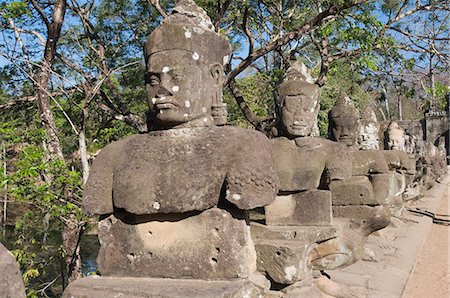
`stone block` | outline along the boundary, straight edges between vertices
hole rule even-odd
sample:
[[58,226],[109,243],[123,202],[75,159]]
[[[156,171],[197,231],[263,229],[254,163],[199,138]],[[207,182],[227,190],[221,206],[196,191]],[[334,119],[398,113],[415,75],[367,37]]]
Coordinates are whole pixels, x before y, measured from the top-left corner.
[[0,297],[22,298],[26,297],[24,284],[23,282],[21,273],[17,262],[13,255],[7,250],[7,248],[0,243]]
[[292,284],[303,279],[311,273],[311,266],[308,260],[308,256],[315,246],[315,244],[313,244],[296,241],[264,240],[256,242],[255,245],[257,256],[257,267],[259,271],[264,272],[270,277],[270,279],[280,284]]
[[192,297],[193,298],[201,298],[205,297],[220,298],[263,297],[264,293],[262,289],[258,287],[246,280],[224,281],[209,281],[178,279],[164,279],[117,277],[104,277],[94,276],[80,279],[70,283],[63,293],[63,298],[105,298],[116,297],[139,298],[161,298],[165,297],[178,298]]
[[335,226],[320,227],[308,226],[268,226],[256,223],[251,223],[251,235],[255,243],[259,241],[266,240],[291,240],[300,242],[309,243],[322,242],[337,236],[337,230]]
[[333,217],[341,218],[345,218],[357,220],[368,220],[366,219],[371,218],[377,213],[378,209],[375,207],[363,205],[359,205],[361,206],[333,206],[332,211],[333,209]]
[[389,168],[387,163],[382,152],[377,150],[365,150],[363,151],[356,151],[352,152],[353,159],[352,164],[352,173],[354,176],[365,175],[373,173],[385,173],[389,171]]
[[160,216],[126,217],[119,219],[112,216],[99,222],[99,239],[101,245],[97,261],[100,273],[105,276],[184,278],[211,280],[223,280],[241,278],[246,278],[256,270],[256,257],[253,244],[250,235],[250,230],[245,221],[233,218],[229,212],[218,208],[214,208],[185,218],[180,218],[175,215]]
[[377,205],[378,203],[374,198],[372,186],[370,182],[368,177],[364,176],[355,176],[342,180],[332,181],[329,186],[331,191],[332,198],[332,202],[333,206],[344,205],[361,205],[365,204],[370,205]]
[[397,177],[394,173],[387,173],[385,174],[374,174],[370,176],[371,183],[373,188],[374,198],[380,205],[386,204],[390,204],[393,198],[400,190],[404,184],[403,177],[400,173]]
[[313,225],[317,226],[330,225],[332,224],[331,199],[331,192],[324,190],[312,190],[283,196],[277,196],[273,203],[265,207],[266,223],[268,225]]

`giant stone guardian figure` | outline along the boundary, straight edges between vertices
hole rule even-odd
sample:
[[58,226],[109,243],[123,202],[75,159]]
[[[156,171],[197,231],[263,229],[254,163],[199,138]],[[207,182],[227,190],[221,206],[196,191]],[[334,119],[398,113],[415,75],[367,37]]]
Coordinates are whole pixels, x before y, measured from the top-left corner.
[[[191,0],[181,0],[164,23],[149,35],[145,47],[146,74],[145,78],[148,97],[150,133],[132,136],[108,145],[100,152],[93,165],[84,193],[84,209],[89,214],[102,216],[99,225],[99,238],[101,245],[98,257],[98,267],[101,275],[119,277],[143,277],[226,281],[230,280],[241,281],[223,287],[245,288],[248,293],[259,292],[246,281],[254,275],[256,268],[256,256],[246,220],[246,210],[267,205],[274,200],[277,190],[277,179],[272,164],[270,142],[262,133],[234,127],[219,127],[214,124],[224,124],[226,115],[222,101],[223,63],[228,60],[229,49],[228,40],[216,33],[207,14]],[[207,292],[195,295],[210,296]],[[180,297],[190,294],[181,292]]]

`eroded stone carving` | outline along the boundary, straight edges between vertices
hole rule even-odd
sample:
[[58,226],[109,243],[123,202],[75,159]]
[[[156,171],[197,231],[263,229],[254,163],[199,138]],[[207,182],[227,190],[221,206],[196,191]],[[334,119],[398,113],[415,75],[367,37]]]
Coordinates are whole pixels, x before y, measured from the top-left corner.
[[362,114],[359,126],[358,143],[361,150],[379,150],[379,134],[380,126],[377,120],[375,112],[369,107],[367,107]]
[[350,147],[354,146],[356,142],[358,127],[359,112],[354,105],[351,99],[347,95],[343,93],[338,98],[335,104],[329,113],[329,138],[335,141],[343,143]]
[[396,150],[405,151],[405,131],[399,126],[397,122],[393,121],[389,124],[388,128],[387,133],[388,138],[387,143],[389,151],[390,150]]
[[209,280],[254,279],[256,267],[256,256],[244,210],[266,206],[273,201],[277,192],[278,181],[272,163],[270,142],[262,133],[233,127],[216,127],[225,123],[226,115],[222,101],[223,64],[226,60],[229,50],[228,41],[215,32],[208,15],[192,1],[181,0],[164,23],[150,34],[145,45],[146,77],[149,110],[148,117],[150,132],[144,135],[135,135],[106,146],[95,160],[85,189],[84,208],[87,213],[104,217],[99,223],[99,237],[101,245],[98,260],[99,272],[105,276],[128,277],[178,278]]

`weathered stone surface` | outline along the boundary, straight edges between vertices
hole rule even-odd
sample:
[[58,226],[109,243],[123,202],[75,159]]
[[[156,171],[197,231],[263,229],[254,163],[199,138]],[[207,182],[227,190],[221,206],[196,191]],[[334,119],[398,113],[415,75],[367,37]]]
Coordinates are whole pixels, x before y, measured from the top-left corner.
[[336,237],[337,230],[335,226],[318,227],[312,226],[270,226],[264,225],[257,223],[251,223],[250,227],[251,229],[251,235],[255,243],[259,241],[268,240],[280,240],[284,241],[288,240],[292,240],[300,242],[309,243],[322,242],[329,239]]
[[359,124],[358,139],[358,143],[361,150],[379,150],[379,135],[380,125],[377,120],[376,115],[372,109],[368,106],[361,115],[361,119]]
[[70,283],[63,293],[63,298],[107,298],[116,297],[139,298],[186,298],[184,297],[201,298],[207,297],[216,298],[240,298],[244,297],[255,298],[263,297],[264,293],[262,289],[245,280],[223,281],[208,281],[194,280],[172,279],[132,278],[102,277],[94,276],[80,279],[74,282]]
[[226,211],[215,208],[184,218],[184,215],[153,216],[153,220],[149,221],[146,217],[126,215],[121,220],[112,216],[99,222],[99,238],[101,245],[98,257],[98,267],[101,274],[107,276],[154,277],[201,279],[208,280],[223,280],[241,278],[247,278],[255,269],[255,253],[249,229],[244,220],[235,219]]
[[375,207],[364,205],[354,205],[352,206],[334,206],[332,207],[333,215],[334,218],[347,218],[357,220],[365,220],[375,215],[377,211],[377,208]]
[[416,160],[414,156],[415,155],[410,155],[402,151],[396,150],[386,150],[382,151],[386,161],[388,164],[390,170],[400,170],[406,173],[407,174],[415,174],[416,170]]
[[388,173],[386,174],[374,174],[370,176],[370,179],[373,187],[374,199],[381,205],[387,205],[391,203],[395,195],[400,195],[399,191],[404,183],[404,181],[400,181],[396,178],[400,179],[404,177],[401,174],[398,178],[394,173]]
[[367,219],[357,228],[350,227],[349,220],[340,219],[338,226],[338,235],[337,237],[318,244],[313,250],[309,256],[309,259],[314,269],[319,270],[330,270],[350,265],[361,259],[365,251],[364,246],[370,234],[387,226],[390,222],[390,214],[384,209],[379,206],[375,215]]
[[307,70],[305,65],[301,62],[297,61],[287,70],[286,77],[282,84],[280,84],[278,88],[280,99],[282,127],[280,127],[280,133],[289,138],[303,137],[312,136],[317,126],[317,118],[320,107],[319,104],[319,87],[312,82],[312,78]]
[[249,209],[268,204],[274,200],[277,187],[277,179],[272,166],[270,144],[267,138],[259,132],[232,127],[211,127],[209,128],[177,129],[133,136],[111,144],[103,149],[93,164],[85,190],[83,203],[86,212],[90,214],[105,214],[113,212],[113,206],[135,214],[179,213],[197,210],[201,211],[218,204],[222,188],[225,181],[228,189],[226,199],[241,209]]
[[311,190],[283,196],[277,196],[273,203],[265,207],[266,223],[268,225],[332,225],[331,196],[331,192],[324,190]]
[[367,150],[363,151],[352,151],[352,176],[366,175],[374,173],[387,173],[389,170],[389,168],[382,151],[374,150]]
[[387,141],[387,145],[389,150],[396,150],[405,151],[405,132],[402,127],[399,126],[397,122],[393,121],[389,124],[387,131],[388,140]]
[[305,278],[309,274],[311,273],[311,267],[308,261],[308,256],[313,248],[315,247],[315,244],[296,241],[264,240],[262,240],[255,243],[255,246],[257,254],[257,267],[259,271],[264,272],[274,281],[281,284],[292,284]]
[[342,205],[361,205],[365,204],[370,205],[377,205],[378,203],[374,198],[372,186],[370,182],[368,177],[364,176],[356,176],[338,181],[332,181],[329,186],[331,191],[332,197],[332,202],[333,206]]
[[359,113],[352,101],[346,94],[341,94],[336,101],[335,105],[333,107],[329,112],[328,116],[329,120],[329,132],[328,137],[332,140],[337,141],[343,143],[349,147],[355,146],[357,139],[358,132],[357,134],[358,127]]
[[[344,145],[324,139],[305,137],[297,138],[293,141],[283,137],[272,139],[274,166],[280,182],[280,191],[296,191],[311,190],[319,188],[323,174],[326,172],[327,179],[331,180],[338,179],[342,179],[351,175],[351,158],[348,151]],[[334,157],[339,156],[339,158]]]
[[0,245],[0,297],[9,298],[17,298],[26,297],[24,284],[22,278],[18,265],[14,257],[6,248],[1,242]]

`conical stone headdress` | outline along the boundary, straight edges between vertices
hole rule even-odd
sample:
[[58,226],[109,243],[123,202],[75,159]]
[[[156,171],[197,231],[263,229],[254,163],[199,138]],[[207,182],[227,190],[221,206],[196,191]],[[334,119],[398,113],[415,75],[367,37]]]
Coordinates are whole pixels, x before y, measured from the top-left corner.
[[345,93],[342,93],[337,100],[332,109],[331,109],[329,113],[329,117],[330,119],[339,118],[354,118],[358,119],[359,117],[359,113],[352,101]]
[[214,63],[220,63],[221,65],[227,62],[230,49],[228,39],[218,34],[214,31],[214,27],[209,17],[203,9],[196,5],[194,1],[190,0],[182,0],[178,2],[171,15],[166,18],[163,23],[148,36],[145,46],[145,58],[147,62],[149,56],[158,52],[174,50],[183,50],[188,51],[197,57],[198,61],[210,65]]

